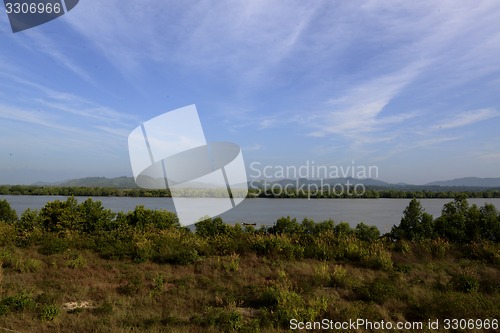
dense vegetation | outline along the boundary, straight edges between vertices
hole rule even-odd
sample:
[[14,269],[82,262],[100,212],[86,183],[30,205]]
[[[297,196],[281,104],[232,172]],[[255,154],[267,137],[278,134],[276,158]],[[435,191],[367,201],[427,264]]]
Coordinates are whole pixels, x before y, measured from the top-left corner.
[[[347,189],[342,193],[334,193],[334,190],[307,190],[307,188],[297,189],[293,188],[257,189],[254,188],[249,190],[248,197],[251,198],[257,197],[262,198],[417,198],[421,199],[426,198],[454,198],[458,193],[462,193],[466,194],[468,198],[500,198],[500,189],[494,188],[447,187],[435,186],[410,186],[394,188],[388,187],[382,187],[366,186],[364,191],[356,192]],[[109,187],[67,186],[46,186],[24,185],[0,185],[0,195],[52,195],[75,196],[105,196],[128,197],[171,197],[170,191],[166,189],[125,188]],[[191,196],[195,196],[200,194],[193,191]],[[186,193],[186,197],[191,194]]]
[[40,210],[27,210],[19,216],[4,199],[0,201],[0,328],[24,332],[30,331],[127,332],[137,331],[168,332],[265,332],[288,331],[290,319],[307,320],[334,319],[338,321],[361,318],[390,321],[423,321],[448,318],[498,319],[500,311],[500,214],[493,205],[469,205],[465,195],[460,195],[443,207],[442,215],[436,219],[424,212],[418,200],[412,200],[404,212],[400,224],[382,237],[377,228],[360,223],[355,228],[331,220],[320,222],[304,219],[301,223],[290,217],[279,218],[273,226],[258,228],[225,225],[219,217],[198,222],[194,232],[180,226],[175,213],[136,206],[135,211],[114,213],[102,206],[101,202],[89,199],[79,204],[73,196],[66,200],[49,202]]

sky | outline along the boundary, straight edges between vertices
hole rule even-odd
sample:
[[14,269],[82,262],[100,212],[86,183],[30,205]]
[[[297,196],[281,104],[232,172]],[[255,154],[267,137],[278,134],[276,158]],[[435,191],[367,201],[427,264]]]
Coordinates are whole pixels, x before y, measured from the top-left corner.
[[97,176],[111,177],[132,176],[128,147],[128,135],[143,122],[171,110],[195,103],[208,141],[228,141],[240,145],[246,165],[279,167],[311,164],[327,166],[377,166],[379,180],[417,184],[470,176],[500,178],[500,1],[284,1],[262,0],[246,1],[82,0],[75,8],[58,19],[19,33],[12,33],[4,6],[0,3],[0,184],[24,184]]

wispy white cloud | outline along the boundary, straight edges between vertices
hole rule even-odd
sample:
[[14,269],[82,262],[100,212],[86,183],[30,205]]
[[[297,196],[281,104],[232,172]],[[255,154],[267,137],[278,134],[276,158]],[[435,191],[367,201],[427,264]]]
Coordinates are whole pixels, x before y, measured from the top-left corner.
[[[31,105],[33,109],[43,109],[53,111],[61,111],[78,117],[80,122],[85,119],[103,122],[106,124],[112,124],[117,127],[131,127],[128,125],[139,123],[137,116],[117,111],[109,107],[98,104],[80,96],[74,94],[52,89],[45,85],[39,84],[8,73],[0,73],[0,75],[6,77],[11,82],[15,82],[24,92],[23,104]],[[54,112],[50,115],[55,116]]]
[[297,2],[290,4],[285,4],[279,1],[251,1],[243,2],[221,1],[199,1],[188,6],[177,2],[159,2],[155,0],[145,0],[138,3],[130,2],[125,5],[121,0],[109,0],[96,3],[81,3],[68,23],[88,40],[115,66],[125,75],[139,75],[140,70],[149,64],[184,66],[184,68],[194,68],[201,73],[215,71],[221,76],[230,78],[235,84],[260,85],[265,84],[274,77],[272,73],[273,68],[279,64],[291,53],[302,47],[301,42],[305,32],[314,24],[315,16],[323,5],[323,2]]
[[[58,64],[66,68],[84,80],[96,86],[96,82],[92,76],[85,70],[73,59],[66,55],[60,46],[46,34],[41,33],[36,29],[31,29],[25,32],[25,34],[31,41],[35,43],[37,52],[42,52],[54,59]],[[33,50],[34,48],[32,43],[27,43],[24,39],[16,38],[14,40],[28,49]]]
[[355,136],[361,136],[365,134],[384,129],[384,126],[402,122],[413,117],[413,113],[402,113],[391,115],[383,116],[383,111],[390,101],[395,97],[418,75],[419,71],[422,66],[411,66],[400,71],[382,76],[360,84],[352,88],[339,98],[331,99],[327,102],[326,111],[320,112],[312,116],[308,125],[315,128],[310,134],[319,137],[334,134],[351,138]]
[[440,123],[435,125],[432,129],[449,129],[466,126],[468,125],[498,117],[500,116],[500,112],[494,109],[480,109],[478,110],[474,110],[454,115],[449,119],[445,120]]
[[45,127],[53,129],[62,130],[73,130],[73,128],[69,128],[66,126],[62,126],[56,123],[53,117],[45,112],[42,112],[34,110],[28,110],[21,108],[15,107],[8,105],[0,104],[0,118],[14,121],[18,121],[28,123]]

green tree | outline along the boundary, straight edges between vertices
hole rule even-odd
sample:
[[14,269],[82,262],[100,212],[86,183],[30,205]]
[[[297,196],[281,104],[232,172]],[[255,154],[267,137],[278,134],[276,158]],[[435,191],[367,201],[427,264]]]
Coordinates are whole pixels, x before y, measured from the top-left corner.
[[212,219],[208,218],[195,224],[196,232],[199,235],[203,237],[209,237],[221,234],[224,235],[230,233],[232,228],[228,225],[224,223],[220,217]]
[[4,221],[9,223],[13,223],[17,221],[18,217],[16,212],[5,199],[4,200],[0,200],[0,221]]
[[433,220],[433,216],[425,212],[421,205],[420,201],[415,198],[413,198],[405,209],[400,224],[397,226],[393,226],[390,233],[390,237],[394,239],[405,239],[410,240],[428,238],[432,237],[434,233]]
[[355,231],[356,237],[361,240],[366,241],[373,241],[380,237],[380,232],[376,226],[369,226],[361,222],[356,226]]
[[467,227],[467,222],[469,207],[466,194],[462,193],[455,197],[454,201],[445,204],[443,208],[441,216],[436,221],[435,225],[437,233],[451,241],[456,242],[464,242],[468,240]]
[[114,228],[114,222],[116,214],[109,209],[104,208],[101,201],[94,201],[90,198],[80,204],[78,208],[85,222],[81,226],[81,231],[88,233],[92,233],[101,230],[110,230]]
[[133,211],[128,213],[126,217],[128,221],[128,224],[141,228],[143,228],[149,225],[160,229],[164,229],[172,227],[178,227],[180,226],[177,215],[175,213],[164,210],[154,210],[146,208],[142,205],[138,205]]
[[281,234],[291,234],[298,233],[302,231],[302,225],[297,222],[296,218],[290,218],[290,216],[286,217],[282,217],[278,219],[273,227],[268,230],[272,233]]
[[41,220],[44,231],[58,233],[62,233],[67,230],[79,230],[81,226],[85,221],[79,209],[77,200],[71,196],[65,201],[61,201],[57,200],[52,202],[48,202],[40,211],[39,215]]
[[493,204],[486,204],[480,208],[480,213],[479,224],[481,231],[481,236],[483,239],[495,242],[500,242],[500,213]]

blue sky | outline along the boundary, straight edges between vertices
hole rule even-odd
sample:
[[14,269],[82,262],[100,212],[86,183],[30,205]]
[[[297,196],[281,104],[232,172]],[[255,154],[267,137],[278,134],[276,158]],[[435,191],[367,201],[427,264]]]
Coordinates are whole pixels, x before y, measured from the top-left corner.
[[246,164],[258,161],[262,165],[303,165],[309,160],[318,165],[377,165],[380,180],[421,184],[432,181],[469,176],[500,177],[500,1],[284,1],[238,1],[82,0],[71,12],[49,23],[15,34],[11,32],[3,4],[0,16],[0,184],[26,184],[91,176],[132,176],[127,146],[127,135],[141,123],[164,112],[195,103],[209,141],[228,141],[238,143],[242,148]]

